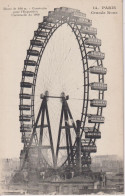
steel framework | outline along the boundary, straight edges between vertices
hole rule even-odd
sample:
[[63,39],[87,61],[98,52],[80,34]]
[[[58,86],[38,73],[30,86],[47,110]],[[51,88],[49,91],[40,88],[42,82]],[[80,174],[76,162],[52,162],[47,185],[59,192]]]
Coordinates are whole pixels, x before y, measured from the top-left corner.
[[[34,36],[30,43],[30,46],[27,52],[26,60],[24,62],[24,66],[22,74],[21,88],[20,93],[20,119],[21,125],[20,130],[22,133],[22,141],[24,145],[23,153],[25,158],[22,167],[23,168],[28,155],[29,150],[32,145],[40,146],[42,143],[42,136],[44,132],[44,118],[46,112],[47,124],[50,141],[50,148],[52,153],[53,161],[53,166],[55,167],[60,149],[61,150],[60,141],[63,117],[65,121],[65,127],[62,127],[65,129],[66,139],[67,158],[62,165],[62,167],[81,164],[80,168],[88,168],[91,163],[91,159],[90,154],[96,151],[96,147],[95,143],[96,139],[101,138],[100,127],[100,123],[104,123],[104,117],[102,117],[102,111],[105,106],[106,108],[106,102],[104,99],[104,91],[107,90],[107,86],[104,82],[104,76],[107,71],[103,66],[104,53],[100,52],[101,40],[96,38],[97,30],[90,25],[92,25],[92,21],[86,18],[86,15],[78,10],[70,8],[60,7],[62,8],[55,8],[54,11],[48,13],[48,16],[43,18],[43,22],[39,24],[38,30],[34,32]],[[37,76],[40,63],[42,57],[47,44],[54,33],[57,29],[65,23],[71,28],[76,38],[79,45],[83,67],[83,76],[84,80],[83,89],[83,104],[80,121],[74,122],[72,115],[65,97],[62,97],[62,108],[60,120],[58,140],[57,143],[56,156],[54,153],[52,137],[46,96],[44,96],[36,121],[34,115],[34,107],[35,89]],[[72,119],[72,126],[77,136],[74,145],[72,142],[72,136],[70,133],[70,128],[67,123],[68,119]],[[96,99],[90,100],[89,95],[89,90],[95,90],[98,92],[98,96]],[[89,78],[90,74],[96,74],[98,77],[98,82],[89,83]],[[95,107],[97,112],[94,114],[88,114],[88,105],[90,101],[90,107]],[[40,131],[40,137],[38,138],[36,129],[40,118],[41,118]],[[32,72],[27,69],[30,67],[34,67],[35,71]],[[89,123],[93,125],[92,127],[86,126],[87,118]],[[94,60],[96,65],[94,66],[90,66],[92,60]],[[27,77],[32,79],[31,82],[26,82]],[[33,56],[37,57],[37,60],[30,60]],[[76,164],[76,159],[79,159],[78,164]],[[27,100],[29,104],[25,104],[25,100]],[[85,138],[83,140],[83,133],[85,134]],[[30,93],[27,93],[27,89],[29,89]],[[44,160],[45,165],[49,165],[48,164]],[[27,116],[26,111],[29,111],[28,115]]]

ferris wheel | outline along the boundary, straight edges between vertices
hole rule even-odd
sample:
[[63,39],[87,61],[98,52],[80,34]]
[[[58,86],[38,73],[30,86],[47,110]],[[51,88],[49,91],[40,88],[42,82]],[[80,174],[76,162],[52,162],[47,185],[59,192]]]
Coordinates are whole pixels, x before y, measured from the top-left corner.
[[[63,167],[68,166],[73,167],[77,166],[78,155],[79,155],[82,168],[88,168],[91,163],[91,153],[97,152],[96,139],[101,139],[100,124],[104,122],[104,118],[102,115],[103,108],[106,107],[107,103],[104,99],[104,93],[107,89],[107,84],[104,83],[104,76],[108,70],[103,65],[103,60],[106,56],[100,51],[101,40],[96,37],[97,33],[97,29],[92,26],[92,20],[87,19],[85,14],[76,9],[61,7],[48,12],[48,16],[43,16],[43,22],[39,23],[38,28],[34,33],[33,39],[30,41],[30,45],[27,51],[27,55],[24,61],[24,67],[22,73],[22,79],[20,84],[21,88],[20,93],[20,104],[19,108],[20,112],[20,131],[22,134],[22,142],[25,146],[21,152],[20,159],[23,160],[22,168],[28,157],[32,157],[32,162],[37,168],[38,162],[47,167]],[[68,37],[68,40],[72,39],[72,34],[77,42],[75,42],[66,40],[66,45],[64,45],[64,37]],[[78,55],[75,56],[75,47],[78,48],[80,63],[76,59]],[[63,53],[61,57],[57,55],[63,48]],[[33,162],[37,157],[41,157],[37,162]],[[54,44],[56,39],[58,40],[55,46],[56,52],[54,48]],[[65,36],[65,31],[70,33]],[[80,151],[76,151],[78,146]],[[70,48],[68,48],[69,41],[70,43]],[[69,55],[72,60],[68,59]],[[56,33],[58,28],[58,36]],[[53,118],[57,115],[57,119]],[[49,58],[51,55],[51,61]]]

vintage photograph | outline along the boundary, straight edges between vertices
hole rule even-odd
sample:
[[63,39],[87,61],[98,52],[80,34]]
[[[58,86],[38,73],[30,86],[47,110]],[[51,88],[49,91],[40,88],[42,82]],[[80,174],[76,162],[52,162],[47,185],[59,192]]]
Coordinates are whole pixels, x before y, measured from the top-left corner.
[[124,144],[123,121],[123,14],[122,16],[123,3],[121,0],[68,0],[30,0],[7,0],[5,1],[1,0],[0,8],[1,24],[0,36],[1,46],[1,60],[0,69],[1,73],[0,82],[1,86],[0,107],[0,123],[1,129],[0,134],[0,194],[5,195],[73,195],[96,194],[102,195],[107,194],[124,194]]

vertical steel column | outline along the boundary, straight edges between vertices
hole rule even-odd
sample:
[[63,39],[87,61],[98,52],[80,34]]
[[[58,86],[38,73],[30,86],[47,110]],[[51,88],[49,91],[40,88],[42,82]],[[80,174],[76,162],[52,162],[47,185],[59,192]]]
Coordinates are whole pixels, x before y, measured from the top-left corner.
[[45,107],[47,120],[48,126],[49,136],[51,148],[52,156],[54,168],[56,168],[56,160],[54,150],[53,141],[52,136],[50,123],[48,110],[47,103],[47,98],[46,100]]
[[77,131],[76,136],[77,134],[76,141],[77,141],[76,144],[76,153],[77,151],[76,156],[76,160],[77,158],[76,162],[78,170],[79,175],[81,172],[81,140],[80,133],[81,121],[79,120],[76,121],[77,127]]
[[59,127],[59,131],[57,144],[56,153],[56,162],[57,164],[58,155],[60,142],[61,133],[61,129],[63,117],[63,106],[62,104],[61,114]]
[[44,119],[45,113],[45,101],[44,101],[42,110],[41,113],[42,111],[41,120],[40,133],[39,140],[38,153],[38,167],[40,168],[41,154],[42,141],[43,135]]
[[69,135],[68,133],[69,131],[68,125],[69,127],[68,122],[68,116],[66,110],[65,106],[66,108],[65,103],[65,98],[63,98],[63,108],[64,112],[65,126],[66,140],[67,153],[68,159],[68,165],[70,165],[70,155],[69,142],[69,136],[68,138]]
[[[67,148],[67,153],[69,157],[68,158],[69,161],[68,162],[70,166],[70,157],[72,161],[73,157],[72,143],[70,131],[68,120],[69,120],[68,115],[66,101],[65,99],[63,105],[64,103],[64,111],[65,125],[66,134]],[[70,151],[71,153],[71,158],[69,155]]]

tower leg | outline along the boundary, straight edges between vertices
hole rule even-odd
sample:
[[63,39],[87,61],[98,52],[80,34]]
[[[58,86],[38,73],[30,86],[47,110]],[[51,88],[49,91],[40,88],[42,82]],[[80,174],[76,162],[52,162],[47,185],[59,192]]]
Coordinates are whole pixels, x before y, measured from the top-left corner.
[[[74,133],[76,134],[76,127],[70,111],[65,97],[62,97],[62,109],[61,111],[60,122],[58,136],[57,146],[56,153],[56,158],[58,162],[58,157],[59,151],[65,149],[67,152],[67,157],[68,167],[70,167],[74,165],[74,158],[73,151],[72,136],[70,130],[71,132],[70,128],[73,128]],[[62,144],[60,144],[62,133],[63,130],[61,129],[64,129],[66,144],[65,142],[65,146],[59,146]],[[70,126],[69,121],[71,121],[71,125]],[[64,126],[61,125],[64,124]]]
[[77,163],[78,173],[81,174],[81,140],[80,133],[81,121],[78,120],[76,121],[77,125],[77,137],[76,141],[77,139],[76,145],[77,143],[77,153],[76,151],[77,155],[76,153],[77,160]]
[[[49,165],[45,159],[42,153],[42,149],[49,149],[50,147],[52,156],[53,163],[54,169],[56,166],[56,161],[54,151],[53,141],[52,136],[50,123],[48,109],[47,104],[47,100],[46,96],[44,96],[38,114],[33,130],[30,140],[29,145],[27,147],[25,155],[22,166],[21,170],[22,169],[23,169],[25,165],[26,161],[28,161],[29,154],[33,159],[33,160],[36,159],[37,165],[40,170],[41,164],[42,162],[43,167],[48,167]],[[49,145],[43,145],[43,140],[44,128],[45,128],[48,127]],[[39,136],[39,140],[36,144],[35,142],[35,147],[33,144],[33,140],[35,135],[37,134],[38,130],[36,131],[37,128],[39,128],[40,133],[38,134]],[[33,155],[32,149],[30,154],[29,152],[32,146],[34,149],[34,154],[36,149],[37,152],[36,153],[37,156],[35,158],[31,156]],[[46,112],[47,125],[44,125],[45,114]]]
[[50,123],[48,110],[47,103],[46,101],[46,113],[48,126],[49,136],[51,148],[52,156],[54,168],[56,168],[56,160],[55,156],[53,143],[52,136],[51,128]]

